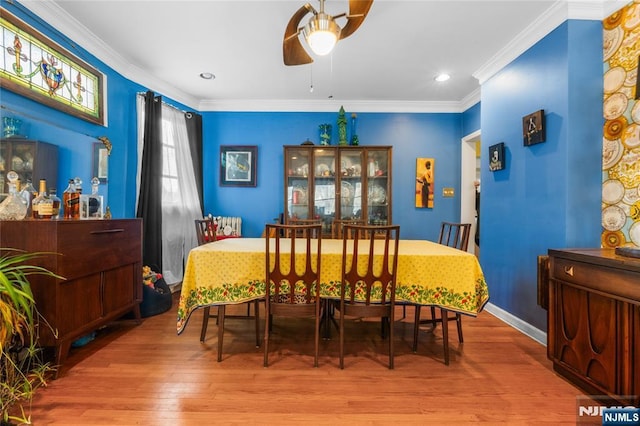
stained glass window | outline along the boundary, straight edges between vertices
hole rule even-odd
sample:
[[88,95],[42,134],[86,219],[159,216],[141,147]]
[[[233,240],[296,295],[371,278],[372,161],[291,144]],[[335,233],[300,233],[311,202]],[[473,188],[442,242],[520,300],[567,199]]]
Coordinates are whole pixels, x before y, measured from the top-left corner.
[[103,83],[103,75],[93,68],[3,9],[0,21],[0,47],[2,51],[0,58],[0,80],[3,87],[47,105],[99,124],[104,124],[102,91]]

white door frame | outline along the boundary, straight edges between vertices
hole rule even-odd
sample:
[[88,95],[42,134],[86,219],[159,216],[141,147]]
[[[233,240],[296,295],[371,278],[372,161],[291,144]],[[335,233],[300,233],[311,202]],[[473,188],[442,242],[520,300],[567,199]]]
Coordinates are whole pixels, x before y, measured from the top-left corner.
[[473,183],[476,178],[476,144],[480,139],[481,129],[461,138],[461,162],[460,219],[461,223],[472,223],[468,252],[475,253],[475,245],[474,238],[476,226],[475,213],[475,188]]

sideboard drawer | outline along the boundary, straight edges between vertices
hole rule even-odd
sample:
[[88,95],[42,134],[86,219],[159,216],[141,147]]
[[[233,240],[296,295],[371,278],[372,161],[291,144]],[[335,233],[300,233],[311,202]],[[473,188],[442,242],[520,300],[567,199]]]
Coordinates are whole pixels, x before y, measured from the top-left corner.
[[59,268],[58,273],[68,279],[79,277],[98,270],[110,270],[129,263],[141,255],[140,221],[84,221],[66,222],[59,227],[60,233],[58,249],[62,257],[59,262]]
[[551,278],[575,284],[589,289],[606,293],[611,296],[616,296],[621,299],[637,304],[640,299],[640,275],[630,271],[611,268],[603,268],[597,265],[585,263],[568,259],[553,257],[551,260]]

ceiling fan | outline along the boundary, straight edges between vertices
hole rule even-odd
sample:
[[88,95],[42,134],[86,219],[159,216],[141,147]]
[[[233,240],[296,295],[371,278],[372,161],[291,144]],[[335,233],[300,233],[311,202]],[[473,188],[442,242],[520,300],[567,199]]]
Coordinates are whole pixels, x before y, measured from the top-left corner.
[[[311,63],[314,61],[305,50],[298,36],[302,33],[313,52],[319,55],[326,55],[332,50],[336,42],[349,36],[355,32],[364,20],[374,0],[349,0],[349,12],[332,16],[325,13],[324,8],[325,0],[320,0],[320,11],[316,10],[311,4],[307,3],[295,12],[289,21],[285,31],[283,43],[283,57],[285,65],[299,65]],[[347,21],[342,29],[334,20],[345,16]],[[299,27],[300,22],[309,13],[313,14],[306,25]]]

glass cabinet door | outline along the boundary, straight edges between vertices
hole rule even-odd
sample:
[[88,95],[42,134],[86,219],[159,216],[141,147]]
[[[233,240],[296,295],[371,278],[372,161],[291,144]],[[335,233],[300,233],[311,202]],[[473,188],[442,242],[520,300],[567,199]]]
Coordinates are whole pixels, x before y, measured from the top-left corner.
[[327,234],[331,232],[332,223],[336,215],[336,150],[332,148],[320,148],[314,150],[314,179],[313,184],[314,196],[313,198],[314,218],[321,220],[323,225],[323,234]]
[[369,148],[367,154],[367,201],[368,205],[367,218],[369,224],[374,225],[385,225],[390,223],[391,187],[391,173],[390,169],[391,165],[389,154],[390,150],[382,149]]
[[310,156],[310,150],[306,148],[292,149],[285,150],[285,184],[286,223],[291,219],[310,219],[310,215],[309,188]]
[[339,169],[340,187],[339,196],[337,199],[339,205],[337,217],[343,220],[354,219],[363,219],[364,215],[362,208],[363,204],[362,192],[363,186],[363,149],[342,149],[339,154],[339,158],[340,170]]

